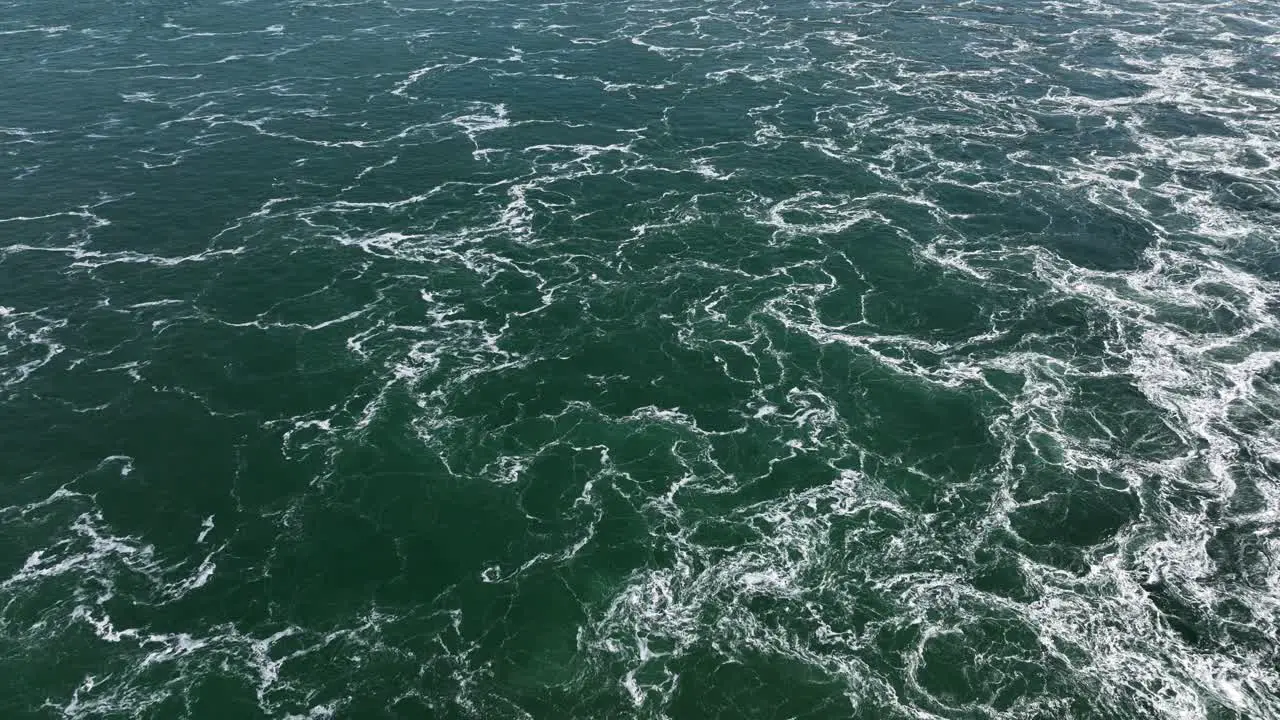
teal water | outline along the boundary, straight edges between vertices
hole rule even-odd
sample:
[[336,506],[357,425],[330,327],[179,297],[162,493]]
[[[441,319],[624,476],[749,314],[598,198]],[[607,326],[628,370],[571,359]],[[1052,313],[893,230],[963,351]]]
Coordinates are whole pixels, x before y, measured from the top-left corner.
[[102,2],[0,0],[0,718],[634,718],[709,719],[1280,718],[1280,5],[1256,1],[1083,0],[990,2],[765,0]]

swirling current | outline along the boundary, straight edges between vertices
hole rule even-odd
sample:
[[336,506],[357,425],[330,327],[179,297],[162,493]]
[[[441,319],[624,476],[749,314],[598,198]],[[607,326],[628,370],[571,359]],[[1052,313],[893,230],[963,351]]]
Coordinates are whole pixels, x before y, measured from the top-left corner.
[[0,714],[7,718],[887,718],[1280,718],[1280,5],[1266,0],[563,0],[231,0],[224,2],[0,0]]

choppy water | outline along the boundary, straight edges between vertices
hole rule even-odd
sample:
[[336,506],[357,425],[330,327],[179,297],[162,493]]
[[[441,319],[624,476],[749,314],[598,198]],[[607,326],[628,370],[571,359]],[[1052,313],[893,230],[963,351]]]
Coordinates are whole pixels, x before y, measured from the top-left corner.
[[5,718],[1280,718],[1280,5],[1258,1],[928,1],[263,2],[183,3],[2,0],[0,15],[0,711]]

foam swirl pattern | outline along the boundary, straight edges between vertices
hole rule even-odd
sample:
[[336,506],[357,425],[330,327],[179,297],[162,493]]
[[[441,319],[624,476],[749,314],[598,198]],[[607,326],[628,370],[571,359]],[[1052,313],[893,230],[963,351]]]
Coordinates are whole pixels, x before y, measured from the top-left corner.
[[1256,0],[774,1],[237,0],[219,3],[0,1],[0,670],[5,718],[1017,718],[1280,718],[1280,5]]

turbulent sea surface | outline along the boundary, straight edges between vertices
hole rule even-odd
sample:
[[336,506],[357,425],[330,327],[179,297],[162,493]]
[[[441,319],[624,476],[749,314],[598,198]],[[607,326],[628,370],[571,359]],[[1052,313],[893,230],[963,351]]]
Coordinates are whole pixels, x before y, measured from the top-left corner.
[[1280,9],[1274,1],[1008,0],[1004,3],[921,0],[263,1],[199,2],[0,0],[0,716],[7,718],[474,718],[1240,719],[1280,717]]

